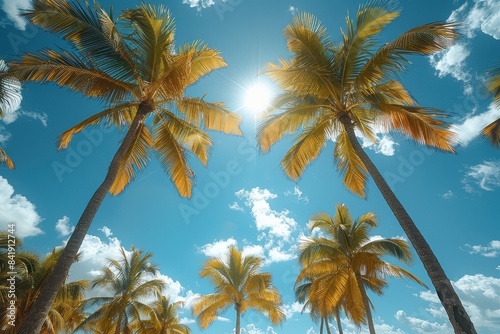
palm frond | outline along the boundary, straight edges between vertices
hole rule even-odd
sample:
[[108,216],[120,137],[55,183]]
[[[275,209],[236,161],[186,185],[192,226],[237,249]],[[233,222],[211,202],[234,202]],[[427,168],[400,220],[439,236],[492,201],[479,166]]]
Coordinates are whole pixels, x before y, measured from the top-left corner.
[[142,124],[138,130],[138,134],[133,140],[127,151],[123,155],[118,172],[110,189],[110,193],[113,195],[117,195],[121,193],[130,182],[135,179],[136,172],[142,170],[146,167],[149,160],[149,151],[153,146],[153,139],[149,129],[145,124]]
[[4,149],[0,147],[0,164],[3,163],[5,163],[7,167],[7,168],[12,169],[16,168],[12,160]]
[[189,78],[186,80],[187,85],[191,85],[197,82],[203,77],[215,70],[226,67],[228,65],[221,56],[219,51],[209,48],[200,41],[196,41],[190,44],[186,44],[179,49],[178,53],[180,56],[192,53],[190,64]]
[[343,181],[345,186],[351,191],[364,198],[366,185],[368,174],[367,170],[363,163],[355,151],[350,141],[346,132],[342,132],[337,138],[337,141],[334,150],[334,158],[337,164],[337,170],[344,176]]
[[500,147],[500,118],[497,119],[489,124],[482,130],[483,136],[489,140],[493,146],[498,147]]

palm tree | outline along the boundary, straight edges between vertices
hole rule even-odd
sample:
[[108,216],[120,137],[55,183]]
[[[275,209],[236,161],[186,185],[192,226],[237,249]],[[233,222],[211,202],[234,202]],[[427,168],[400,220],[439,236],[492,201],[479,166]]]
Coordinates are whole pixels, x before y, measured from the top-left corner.
[[190,197],[194,175],[188,164],[188,154],[192,154],[206,165],[212,140],[204,130],[214,130],[226,133],[240,135],[240,117],[226,110],[222,103],[209,103],[203,98],[191,98],[184,95],[186,88],[214,70],[227,66],[218,51],[209,48],[199,41],[174,49],[175,23],[168,10],[162,6],[141,5],[135,9],[124,10],[118,18],[108,13],[97,3],[80,2],[33,0],[31,9],[22,14],[33,24],[62,37],[72,47],[71,51],[43,50],[37,53],[27,53],[19,60],[11,63],[10,74],[23,81],[57,84],[102,102],[105,108],[66,131],[60,137],[59,148],[66,148],[74,135],[85,129],[102,123],[127,130],[125,136],[111,162],[105,177],[85,208],[49,280],[30,312],[27,324],[19,329],[20,334],[31,334],[39,331],[42,320],[50,308],[58,289],[63,282],[98,209],[108,192],[114,195],[119,194],[147,164],[150,152],[154,152],[181,195]]
[[141,322],[142,327],[140,329],[137,333],[152,334],[190,334],[191,330],[187,325],[180,323],[177,312],[178,309],[184,306],[184,303],[180,301],[172,303],[168,298],[162,295],[158,295],[156,300],[151,305],[152,310],[150,314],[150,320]]
[[[40,293],[41,287],[48,277],[61,253],[61,250],[54,250],[42,260],[35,254],[23,252],[16,255],[19,270],[16,279],[16,294],[15,327],[8,323],[12,319],[6,316],[9,312],[7,305],[3,300],[0,306],[0,328],[7,334],[13,334],[18,333],[17,329],[26,321],[26,315],[29,309]],[[78,308],[79,303],[83,300],[84,292],[87,286],[87,280],[82,280],[65,283],[59,290],[54,302],[46,317],[43,320],[42,327],[39,334],[71,333],[83,317]],[[3,288],[7,282],[3,276],[0,280],[0,284]],[[0,257],[4,259],[3,252]]]
[[388,284],[386,277],[394,277],[398,278],[407,277],[425,286],[419,279],[401,267],[384,261],[382,257],[389,255],[393,256],[407,264],[411,264],[411,255],[410,248],[406,241],[397,238],[383,239],[369,239],[369,231],[377,226],[375,215],[370,212],[353,221],[346,205],[337,205],[335,214],[333,218],[325,214],[317,214],[310,221],[310,229],[311,233],[317,229],[321,231],[321,236],[304,238],[300,243],[300,253],[299,258],[302,268],[296,281],[296,286],[304,282],[311,284],[308,297],[311,305],[324,316],[338,314],[340,307],[344,309],[346,314],[358,325],[367,321],[371,334],[375,333],[371,313],[371,303],[366,292],[367,288],[380,295],[384,287]]
[[[303,312],[309,308],[309,314],[311,318],[315,323],[319,320],[320,322],[320,334],[324,333],[323,332],[323,327],[326,327],[327,333],[332,334],[329,326],[328,319],[332,316],[320,308],[320,305],[313,305],[309,299],[309,297],[312,285],[312,280],[305,279],[298,285],[296,285],[294,290],[296,299],[299,302],[304,304],[302,311]],[[340,312],[341,306],[335,307],[334,315],[337,323],[339,334],[343,334],[342,326],[340,319]]]
[[[20,89],[21,89],[19,80],[14,77],[10,75],[6,75],[7,66],[4,60],[0,58],[0,119],[4,117],[14,106],[18,105],[21,99]],[[15,165],[4,149],[0,147],[0,164],[4,162],[9,169],[14,169]]]
[[76,329],[83,329],[95,327],[102,328],[102,324],[107,324],[107,334],[132,333],[132,328],[142,321],[141,315],[152,312],[151,307],[146,303],[146,299],[156,296],[165,286],[165,281],[153,278],[158,272],[158,267],[150,263],[152,253],[144,253],[140,250],[132,248],[130,254],[126,253],[122,246],[120,250],[122,259],[108,259],[109,264],[102,269],[102,274],[92,281],[92,288],[103,287],[114,295],[107,297],[94,297],[81,302],[84,310],[96,307],[99,308],[88,316]]
[[284,136],[297,133],[293,144],[282,160],[281,165],[287,175],[294,180],[299,179],[306,166],[317,157],[328,140],[335,138],[334,157],[346,188],[364,198],[367,178],[371,176],[415,249],[435,288],[456,333],[477,333],[451,283],[430,247],[413,221],[361,146],[356,136],[356,131],[372,141],[377,141],[373,128],[379,126],[390,132],[399,132],[421,144],[427,145],[439,150],[453,152],[454,134],[442,119],[447,114],[437,109],[419,106],[396,76],[408,65],[407,55],[427,55],[444,49],[455,41],[457,34],[454,23],[432,23],[416,27],[402,34],[394,40],[376,48],[376,39],[383,28],[399,15],[388,2],[374,1],[359,7],[355,20],[347,16],[347,29],[342,34],[342,42],[336,43],[329,41],[326,28],[311,14],[298,14],[284,30],[288,48],[293,54],[291,60],[282,60],[277,64],[271,64],[268,73],[284,91],[275,100],[272,107],[264,113],[264,119],[257,131],[257,137],[261,151],[266,152]]
[[279,292],[271,283],[272,277],[270,273],[260,271],[262,264],[262,258],[250,255],[245,256],[233,245],[229,250],[227,259],[211,258],[206,261],[200,273],[201,278],[208,278],[215,287],[215,292],[198,298],[193,307],[193,314],[197,317],[197,321],[202,329],[207,328],[217,317],[221,313],[225,311],[233,304],[236,312],[236,319],[235,334],[240,334],[240,319],[248,309],[252,309],[265,314],[271,321],[275,325],[279,324],[285,317]]
[[[488,92],[493,95],[493,106],[498,109],[500,108],[500,67],[498,67],[488,72],[489,77],[486,83]],[[496,147],[500,147],[500,117],[488,125],[482,130],[484,136],[489,139],[492,144]]]

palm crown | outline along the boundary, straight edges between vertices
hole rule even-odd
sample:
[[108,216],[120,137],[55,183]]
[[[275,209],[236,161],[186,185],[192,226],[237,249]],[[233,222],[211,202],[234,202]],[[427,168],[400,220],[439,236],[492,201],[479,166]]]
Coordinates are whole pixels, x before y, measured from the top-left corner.
[[256,134],[261,148],[265,153],[283,136],[301,131],[295,138],[293,145],[282,160],[282,167],[290,178],[297,180],[307,165],[316,158],[328,139],[335,139],[334,157],[340,172],[344,174],[344,184],[355,193],[364,197],[367,170],[355,151],[342,122],[350,121],[359,133],[372,141],[376,141],[375,126],[387,131],[397,131],[420,143],[453,153],[454,134],[446,129],[447,124],[440,119],[445,113],[436,109],[419,106],[397,77],[397,73],[403,71],[408,61],[404,56],[412,54],[429,54],[443,49],[454,41],[457,36],[452,24],[433,23],[420,26],[412,29],[380,47],[376,47],[376,37],[399,13],[381,2],[369,2],[359,8],[356,19],[346,18],[346,31],[342,31],[342,40],[338,44],[329,40],[324,26],[311,14],[298,14],[284,30],[288,48],[292,53],[291,60],[281,60],[276,64],[270,64],[267,73],[283,88],[283,93],[275,99],[273,106],[264,114],[264,119]]
[[155,7],[144,4],[135,9],[124,10],[117,20],[96,4],[93,10],[78,3],[54,2],[34,0],[33,9],[24,14],[31,22],[49,31],[62,36],[73,48],[73,52],[45,49],[36,54],[28,53],[20,60],[12,63],[12,72],[21,80],[40,82],[53,82],[89,97],[95,97],[104,102],[106,108],[81,122],[63,133],[60,137],[59,148],[66,148],[74,135],[87,127],[104,123],[122,129],[130,125],[137,113],[154,114],[151,122],[142,121],[136,131],[132,143],[122,157],[118,173],[110,190],[112,194],[119,194],[134,177],[136,172],[146,166],[150,149],[156,154],[182,196],[190,196],[194,174],[187,164],[187,152],[194,154],[203,164],[207,163],[209,150],[213,141],[201,128],[240,135],[239,116],[226,110],[222,103],[210,103],[201,98],[189,98],[184,95],[186,88],[214,70],[227,65],[217,51],[209,48],[199,41],[174,49],[175,24],[169,12],[162,6]]

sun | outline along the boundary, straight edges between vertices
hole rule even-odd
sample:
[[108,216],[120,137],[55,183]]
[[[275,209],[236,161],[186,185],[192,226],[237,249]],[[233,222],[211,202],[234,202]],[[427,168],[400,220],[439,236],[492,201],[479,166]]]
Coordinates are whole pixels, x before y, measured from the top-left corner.
[[244,106],[252,112],[257,114],[263,111],[269,106],[274,95],[274,92],[270,85],[264,82],[258,82],[245,89]]

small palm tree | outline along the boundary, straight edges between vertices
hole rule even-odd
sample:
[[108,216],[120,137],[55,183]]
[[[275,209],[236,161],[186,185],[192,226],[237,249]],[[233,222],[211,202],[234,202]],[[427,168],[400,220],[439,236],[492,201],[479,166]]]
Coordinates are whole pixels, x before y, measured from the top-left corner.
[[175,22],[166,7],[143,4],[134,9],[124,10],[118,18],[106,12],[98,3],[80,2],[33,0],[31,9],[22,14],[33,24],[63,38],[71,47],[71,51],[46,49],[36,53],[28,53],[19,60],[11,63],[9,73],[24,82],[54,83],[103,102],[104,109],[69,129],[60,136],[59,148],[66,148],[74,136],[86,128],[103,124],[127,131],[110,164],[105,178],[91,198],[83,212],[47,284],[28,315],[29,321],[19,329],[19,334],[30,334],[39,332],[42,320],[48,312],[58,290],[65,278],[98,209],[108,192],[115,195],[120,193],[148,163],[149,153],[154,152],[181,196],[190,197],[193,184],[194,174],[188,164],[188,158],[191,153],[206,166],[212,141],[206,130],[214,130],[229,134],[242,135],[239,127],[240,117],[226,110],[224,104],[207,102],[204,98],[193,98],[185,96],[186,89],[209,73],[226,65],[218,51],[209,48],[199,41],[175,48]]
[[371,303],[366,292],[367,288],[380,295],[387,284],[386,277],[394,277],[398,278],[407,277],[425,286],[418,278],[399,266],[386,262],[382,258],[388,255],[393,256],[407,264],[411,264],[411,255],[410,248],[406,241],[397,238],[383,239],[369,239],[369,231],[377,226],[375,215],[371,212],[363,215],[357,220],[352,219],[347,207],[343,205],[338,205],[333,218],[325,214],[317,214],[310,221],[310,231],[321,230],[322,236],[304,238],[300,244],[300,262],[303,267],[297,278],[296,286],[304,282],[311,284],[308,298],[313,308],[325,318],[329,315],[338,315],[340,307],[344,308],[345,313],[358,325],[367,321],[370,333],[375,333],[371,312]]
[[150,305],[152,309],[149,317],[151,319],[141,322],[137,332],[145,334],[190,334],[191,332],[190,328],[185,324],[181,323],[178,317],[178,308],[184,307],[184,303],[180,301],[172,303],[168,298],[162,295],[158,295],[156,300]]
[[[10,312],[7,308],[9,300],[2,299],[2,303],[0,303],[0,329],[7,334],[16,334],[20,325],[26,321],[26,315],[29,309],[39,295],[41,287],[48,277],[61,253],[61,250],[54,250],[42,260],[37,255],[24,252],[17,253],[16,260],[18,269],[16,279],[16,300],[15,327],[8,323],[12,319],[6,316]],[[88,284],[87,280],[80,280],[66,283],[59,289],[54,302],[43,322],[40,334],[48,334],[71,333],[82,319],[83,315],[78,307],[79,303],[83,300],[85,290]],[[0,277],[0,290],[10,285],[3,273],[7,273],[2,270],[2,274]],[[5,253],[0,252],[0,267],[4,266]],[[0,242],[4,239],[0,235]]]
[[[488,72],[488,78],[486,83],[487,91],[493,95],[493,106],[498,109],[500,109],[500,66]],[[492,144],[496,147],[500,147],[500,117],[488,125],[482,130],[484,136],[489,139]]]
[[[7,66],[4,60],[0,58],[0,119],[4,117],[15,105],[18,105],[21,99],[20,89],[21,89],[20,83],[18,79],[10,75],[6,75]],[[15,166],[13,162],[4,149],[0,147],[0,164],[4,162],[9,169],[13,169]]]
[[292,146],[282,160],[281,165],[287,175],[294,180],[299,179],[307,165],[315,160],[327,142],[334,137],[335,143],[333,155],[346,188],[364,198],[367,179],[370,175],[415,249],[437,292],[456,333],[476,333],[474,326],[436,256],[407,212],[360,144],[355,131],[376,143],[374,128],[381,127],[390,132],[399,132],[420,144],[426,145],[443,151],[454,152],[455,135],[443,120],[447,113],[434,108],[419,106],[397,76],[408,65],[407,55],[426,55],[443,50],[454,42],[458,35],[453,24],[438,22],[415,27],[377,48],[377,39],[381,31],[399,15],[389,1],[371,1],[359,7],[355,20],[347,15],[346,22],[346,31],[342,31],[342,39],[338,44],[330,41],[325,27],[311,14],[298,14],[284,30],[288,48],[293,54],[291,60],[282,60],[277,64],[270,64],[268,73],[283,90],[264,114],[264,119],[257,132],[257,137],[261,150],[265,152],[286,135],[297,134]]
[[263,313],[276,325],[282,322],[285,317],[279,292],[271,283],[272,277],[270,273],[261,273],[262,259],[251,255],[244,256],[236,247],[232,246],[229,250],[227,259],[212,258],[206,261],[200,273],[201,278],[208,278],[216,288],[214,293],[202,296],[196,301],[193,307],[193,314],[197,317],[197,321],[201,328],[205,329],[217,318],[219,314],[225,311],[232,305],[236,312],[236,319],[235,334],[240,334],[240,319],[248,309],[252,309]]
[[132,328],[139,327],[142,320],[141,315],[150,314],[154,310],[146,303],[147,298],[152,298],[161,292],[165,286],[165,282],[159,279],[152,278],[158,273],[158,268],[150,262],[152,253],[144,253],[140,250],[132,248],[130,254],[126,253],[123,246],[120,251],[122,259],[108,259],[109,265],[104,267],[100,276],[93,280],[91,288],[103,287],[113,295],[109,297],[96,297],[88,299],[82,302],[82,308],[85,310],[97,307],[76,329],[85,329],[96,328],[102,330],[107,334],[133,333]]

